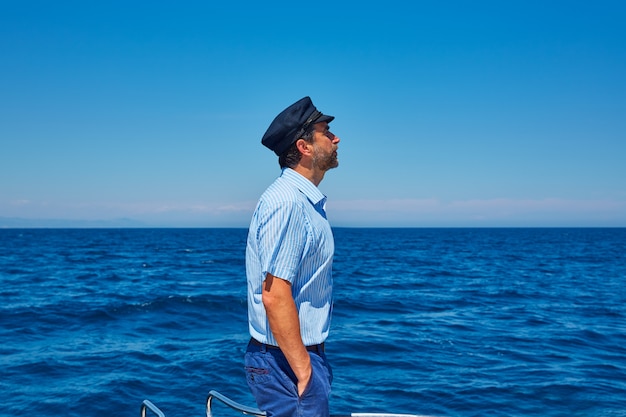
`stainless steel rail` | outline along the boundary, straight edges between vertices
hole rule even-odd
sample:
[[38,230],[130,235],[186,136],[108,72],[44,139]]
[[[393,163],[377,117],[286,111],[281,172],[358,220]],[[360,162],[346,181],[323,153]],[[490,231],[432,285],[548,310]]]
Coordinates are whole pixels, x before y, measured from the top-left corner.
[[[211,390],[208,395],[206,403],[206,417],[213,417],[212,410],[213,400],[216,399],[220,401],[229,407],[244,414],[259,417],[265,417],[266,413],[257,408],[245,406],[230,399],[217,391]],[[430,417],[411,414],[368,413],[351,413],[349,414],[334,414],[330,417]],[[165,417],[165,414],[149,400],[144,400],[141,406],[141,417],[146,417],[147,410],[149,410],[159,417]]]
[[[212,405],[212,401],[214,398],[219,400],[231,408],[236,410],[244,414],[260,417],[266,416],[266,413],[256,408],[244,406],[228,398],[217,391],[211,390],[208,395],[206,409],[206,417],[213,417],[211,410]],[[399,414],[377,413],[351,413],[349,414],[332,414],[331,417],[429,417],[427,416],[419,416],[411,414]]]
[[141,417],[146,417],[146,414],[148,409],[153,412],[153,413],[159,417],[165,417],[165,414],[149,400],[145,400],[142,402],[141,409]]
[[214,398],[222,402],[226,405],[244,414],[256,416],[261,417],[266,415],[266,413],[256,408],[245,406],[234,401],[228,398],[217,391],[211,390],[208,395],[207,399],[206,408],[206,417],[212,417],[211,409],[212,405],[212,401]]

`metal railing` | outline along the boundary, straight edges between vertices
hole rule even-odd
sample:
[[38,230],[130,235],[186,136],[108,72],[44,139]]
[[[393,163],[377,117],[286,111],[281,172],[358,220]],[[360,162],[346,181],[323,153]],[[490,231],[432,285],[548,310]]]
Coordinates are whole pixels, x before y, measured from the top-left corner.
[[[266,413],[257,408],[245,406],[230,399],[217,391],[212,390],[209,391],[206,403],[206,417],[213,417],[212,411],[213,401],[215,399],[220,401],[229,407],[243,414],[259,417],[265,417]],[[332,414],[331,417],[430,417],[411,414],[368,413],[351,413],[349,414]],[[165,414],[149,400],[144,400],[141,406],[141,417],[146,417],[147,411],[150,411],[158,417],[165,417]]]
[[149,410],[159,417],[165,417],[165,414],[149,400],[145,400],[142,402],[141,409],[141,417],[146,417],[147,410]]
[[207,399],[206,408],[206,417],[212,417],[211,406],[212,408],[212,401],[214,398],[222,402],[228,406],[244,414],[256,416],[261,417],[266,415],[266,413],[256,408],[245,406],[234,401],[228,398],[217,391],[211,390],[208,395]]

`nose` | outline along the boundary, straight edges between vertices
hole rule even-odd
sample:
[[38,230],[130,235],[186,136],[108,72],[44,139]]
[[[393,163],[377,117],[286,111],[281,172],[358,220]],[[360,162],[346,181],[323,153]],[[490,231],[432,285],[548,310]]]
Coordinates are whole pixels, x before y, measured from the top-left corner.
[[336,144],[340,142],[340,138],[337,136],[333,134],[332,143]]

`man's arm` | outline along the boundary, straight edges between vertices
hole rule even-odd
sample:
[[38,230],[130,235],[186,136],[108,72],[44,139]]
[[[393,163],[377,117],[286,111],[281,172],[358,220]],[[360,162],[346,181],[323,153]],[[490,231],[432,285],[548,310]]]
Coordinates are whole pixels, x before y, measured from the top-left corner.
[[293,297],[290,283],[268,273],[263,284],[262,295],[262,300],[266,310],[271,330],[277,342],[298,380],[298,395],[302,395],[311,377],[311,366],[309,354],[302,341],[298,313]]

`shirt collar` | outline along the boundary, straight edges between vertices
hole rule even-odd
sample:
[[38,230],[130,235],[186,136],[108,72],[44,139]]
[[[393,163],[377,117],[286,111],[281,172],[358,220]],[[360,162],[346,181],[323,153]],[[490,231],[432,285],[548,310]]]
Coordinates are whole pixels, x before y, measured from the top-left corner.
[[291,168],[284,168],[281,176],[286,180],[293,184],[310,200],[313,205],[323,207],[326,200],[326,196],[309,180]]

